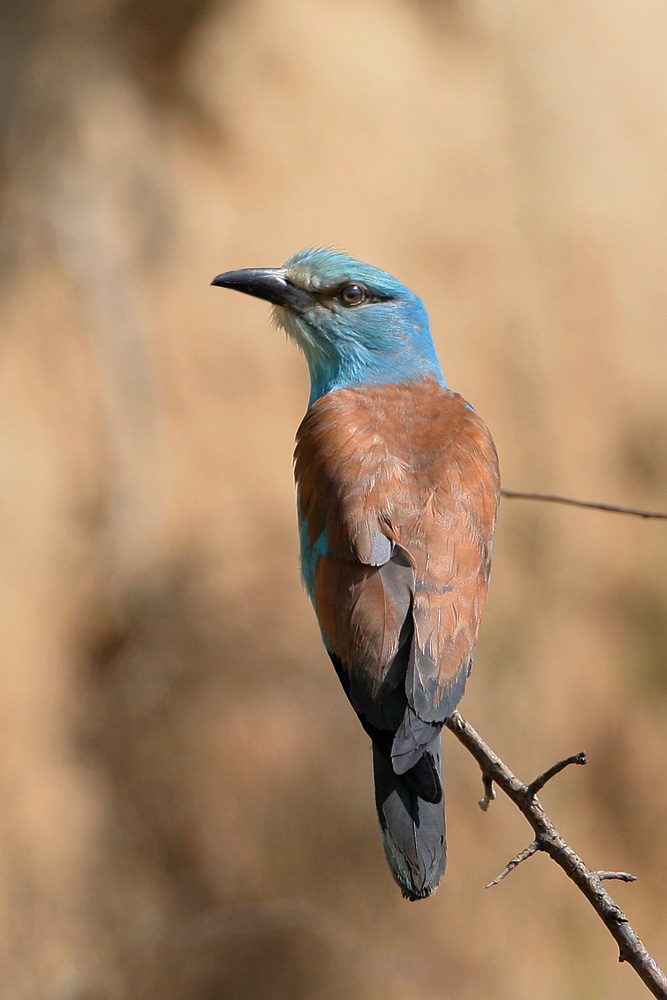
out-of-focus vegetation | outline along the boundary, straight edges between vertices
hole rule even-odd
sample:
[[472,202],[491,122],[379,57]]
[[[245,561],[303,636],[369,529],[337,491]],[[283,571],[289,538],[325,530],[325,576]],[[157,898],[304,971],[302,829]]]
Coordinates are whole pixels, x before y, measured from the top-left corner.
[[[432,901],[405,904],[385,868],[374,812],[369,748],[328,662],[299,582],[290,452],[307,393],[303,361],[268,324],[266,305],[207,287],[215,273],[234,267],[278,264],[303,245],[332,242],[395,273],[427,301],[446,377],[486,418],[496,438],[506,484],[645,506],[667,504],[667,68],[667,14],[660,4],[622,0],[537,4],[514,0],[281,0],[35,0],[3,3],[0,39],[1,190],[0,415],[2,538],[0,549],[0,995],[6,1000],[371,1000],[629,998],[647,995],[581,897],[544,858],[533,859],[491,892],[482,888],[529,839],[528,829],[506,801],[481,814],[477,769],[451,737],[444,742],[450,853],[447,877]],[[591,765],[562,775],[543,795],[555,823],[592,866],[632,870],[641,880],[614,891],[657,960],[667,963],[665,721],[667,708],[666,539],[662,523],[514,502],[502,504],[489,606],[463,713],[526,780],[560,756],[586,748]]]

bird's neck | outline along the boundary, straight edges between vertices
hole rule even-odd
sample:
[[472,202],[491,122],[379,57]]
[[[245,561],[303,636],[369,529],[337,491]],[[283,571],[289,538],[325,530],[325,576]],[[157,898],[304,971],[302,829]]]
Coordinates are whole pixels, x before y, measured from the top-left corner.
[[311,388],[309,406],[322,396],[337,389],[367,385],[393,385],[408,381],[417,381],[427,377],[447,386],[434,350],[427,352],[412,353],[403,349],[398,355],[373,353],[366,350],[348,351],[343,357],[323,357],[321,353],[306,355],[310,370]]

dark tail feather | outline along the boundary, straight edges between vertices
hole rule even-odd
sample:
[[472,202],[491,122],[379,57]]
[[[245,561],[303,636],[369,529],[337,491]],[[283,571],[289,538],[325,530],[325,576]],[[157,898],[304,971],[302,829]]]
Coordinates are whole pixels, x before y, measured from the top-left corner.
[[[422,756],[415,766],[408,770],[400,773],[410,788],[418,797],[430,803],[438,803],[442,800],[443,792],[440,775],[440,769],[439,750],[435,759],[430,749],[422,754]],[[396,760],[392,757],[392,767],[396,772]]]
[[[406,898],[413,900],[427,897],[435,891],[445,868],[446,854],[444,794],[438,802],[428,802],[416,794],[413,783],[408,780],[408,775],[399,775],[394,772],[390,758],[374,744],[373,752],[376,804],[385,852],[394,877]],[[428,749],[433,755],[435,768],[440,771],[439,737]]]

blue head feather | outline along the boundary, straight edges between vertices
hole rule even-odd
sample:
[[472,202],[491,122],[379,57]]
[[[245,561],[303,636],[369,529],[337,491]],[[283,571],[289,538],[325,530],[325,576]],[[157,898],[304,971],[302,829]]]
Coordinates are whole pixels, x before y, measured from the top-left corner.
[[[284,264],[284,273],[291,284],[310,294],[309,308],[296,310],[280,305],[274,308],[275,319],[302,350],[309,365],[311,380],[310,404],[321,396],[336,389],[357,385],[393,384],[401,381],[430,377],[445,385],[431,336],[427,312],[417,296],[386,272],[329,248],[302,250]],[[361,288],[362,298],[358,304],[345,303],[344,290],[353,284]]]

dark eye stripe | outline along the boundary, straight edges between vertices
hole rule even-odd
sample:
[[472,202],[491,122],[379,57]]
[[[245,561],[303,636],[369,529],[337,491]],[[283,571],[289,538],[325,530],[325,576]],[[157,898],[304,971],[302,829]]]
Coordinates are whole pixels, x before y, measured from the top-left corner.
[[371,291],[364,285],[359,282],[348,281],[336,287],[321,290],[314,293],[320,301],[325,305],[337,302],[347,308],[353,308],[361,305],[391,300],[392,296],[388,295],[380,295]]

